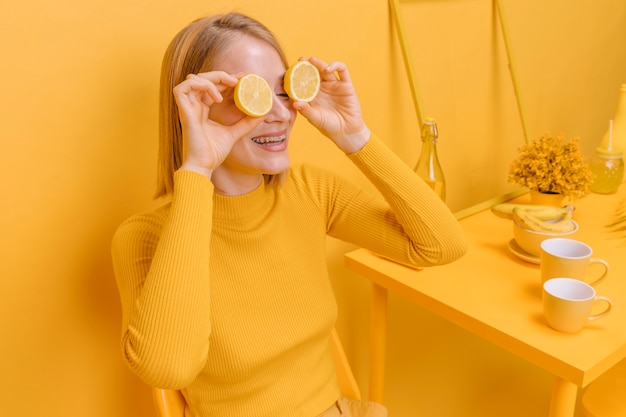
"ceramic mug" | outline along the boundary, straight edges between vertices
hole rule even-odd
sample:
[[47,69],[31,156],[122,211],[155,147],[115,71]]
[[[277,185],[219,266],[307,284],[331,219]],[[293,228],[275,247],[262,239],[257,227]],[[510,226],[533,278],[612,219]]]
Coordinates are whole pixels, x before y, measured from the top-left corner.
[[[566,277],[573,278],[593,284],[606,277],[610,269],[609,264],[606,260],[598,258],[592,257],[593,252],[591,247],[584,243],[573,239],[565,238],[550,238],[541,242],[540,265],[541,277],[542,283],[551,278],[560,277]],[[600,269],[600,273],[590,278],[587,275],[588,269]],[[592,268],[588,268],[593,265],[598,265]]]
[[[608,297],[596,295],[595,289],[589,284],[579,280],[571,278],[553,278],[546,281],[543,285],[543,304],[544,314],[547,322],[550,327],[558,331],[570,333],[574,333],[579,331],[589,322],[603,317],[609,313],[612,308],[612,302]],[[595,314],[591,314],[593,305],[599,302],[605,303],[606,307],[602,311]]]

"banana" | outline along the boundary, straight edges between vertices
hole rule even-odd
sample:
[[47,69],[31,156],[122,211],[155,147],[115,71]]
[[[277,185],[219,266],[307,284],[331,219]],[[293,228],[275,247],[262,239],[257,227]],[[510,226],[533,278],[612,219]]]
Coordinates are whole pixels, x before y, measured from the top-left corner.
[[534,231],[556,233],[566,233],[575,230],[576,226],[572,219],[572,215],[571,211],[567,211],[560,219],[549,221],[542,220],[534,216],[528,211],[519,207],[513,208],[513,218],[520,226]]
[[500,218],[513,219],[513,211],[516,207],[522,209],[534,217],[542,221],[559,220],[568,214],[572,213],[574,209],[574,205],[570,205],[562,207],[557,207],[544,205],[505,203],[500,203],[492,206],[491,211]]

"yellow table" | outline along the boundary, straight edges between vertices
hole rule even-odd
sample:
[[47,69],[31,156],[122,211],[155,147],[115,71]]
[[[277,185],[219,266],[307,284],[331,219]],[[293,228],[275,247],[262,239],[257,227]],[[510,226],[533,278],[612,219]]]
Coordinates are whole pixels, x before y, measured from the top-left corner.
[[[599,294],[609,296],[613,301],[613,310],[609,315],[588,325],[578,334],[559,333],[548,327],[542,313],[540,274],[538,264],[522,260],[511,252],[508,245],[512,238],[512,222],[495,216],[488,208],[460,220],[469,242],[469,250],[463,258],[449,265],[416,270],[382,258],[364,249],[359,249],[345,255],[345,262],[349,268],[372,281],[373,285],[371,308],[371,333],[370,400],[383,402],[387,292],[390,291],[450,321],[552,373],[554,380],[549,416],[574,416],[578,387],[584,387],[626,356],[626,234],[620,239],[606,232],[604,226],[612,216],[619,202],[626,199],[626,184],[617,195],[592,194],[576,202],[575,218],[579,224],[579,230],[574,238],[588,243],[594,250],[594,256],[606,259],[611,265],[609,275],[595,286]],[[522,195],[513,201],[528,203],[528,195]]]

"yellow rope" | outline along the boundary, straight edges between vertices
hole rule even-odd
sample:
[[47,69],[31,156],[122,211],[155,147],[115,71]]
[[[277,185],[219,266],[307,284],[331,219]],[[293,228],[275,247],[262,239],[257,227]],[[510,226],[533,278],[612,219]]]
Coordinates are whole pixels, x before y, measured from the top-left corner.
[[510,39],[505,18],[502,4],[502,0],[496,0],[496,8],[498,13],[502,31],[508,60],[508,65],[512,80],[515,95],[517,102],[519,115],[526,144],[530,144],[530,140],[528,136],[528,131],[524,114],[522,101],[516,73],[515,70],[515,64],[512,53],[510,43]]
[[401,15],[400,4],[400,0],[389,0],[393,21],[394,21],[399,39],[406,70],[411,90],[418,123],[420,130],[421,130],[423,118],[422,115],[423,106],[417,82],[417,76],[416,76],[412,61],[412,56],[408,42],[408,38],[403,19]]

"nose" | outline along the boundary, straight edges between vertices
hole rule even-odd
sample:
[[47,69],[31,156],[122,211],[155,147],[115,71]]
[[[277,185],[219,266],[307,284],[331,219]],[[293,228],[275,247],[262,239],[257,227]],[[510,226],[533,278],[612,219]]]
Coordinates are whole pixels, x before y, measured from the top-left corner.
[[273,98],[272,108],[268,114],[266,120],[267,122],[278,121],[282,122],[290,120],[295,112],[291,104],[291,100],[287,99],[283,96],[279,96],[275,94]]

